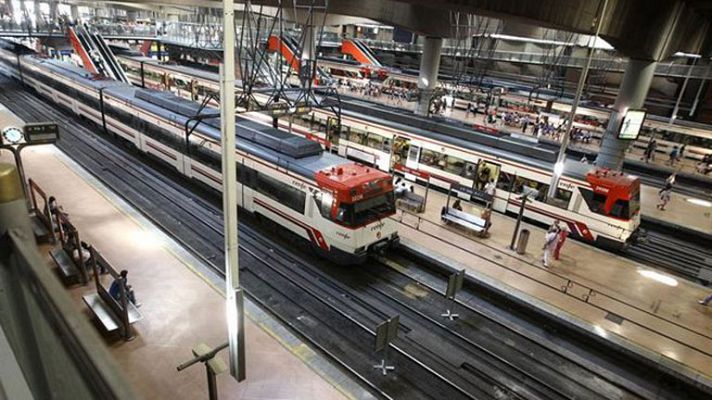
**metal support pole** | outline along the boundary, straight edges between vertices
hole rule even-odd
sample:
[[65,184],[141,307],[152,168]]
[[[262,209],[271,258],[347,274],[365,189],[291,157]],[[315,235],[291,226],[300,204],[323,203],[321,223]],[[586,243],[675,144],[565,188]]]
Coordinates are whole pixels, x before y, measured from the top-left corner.
[[692,64],[689,66],[687,75],[686,76],[677,98],[672,114],[668,122],[671,126],[677,117],[677,113],[679,112],[680,103],[685,92],[691,76],[693,69],[697,62],[697,58],[694,58]]
[[688,117],[693,117],[697,108],[701,94],[707,80],[706,77],[709,75],[712,68],[712,63],[710,63],[707,67],[704,77],[701,80],[693,103],[688,115]]
[[207,380],[208,388],[209,400],[218,400],[218,395],[217,386],[216,375],[206,363],[206,368]]
[[579,105],[590,67],[595,50],[595,46],[600,34],[602,23],[606,10],[608,4],[608,0],[603,0],[603,5],[600,13],[597,18],[596,25],[595,34],[593,42],[588,50],[588,56],[584,67],[580,75],[574,100],[564,135],[562,139],[559,152],[550,183],[547,198],[550,199],[555,197],[560,177],[563,172],[563,163],[566,157],[566,152],[577,109]]
[[523,216],[525,209],[526,202],[528,198],[528,196],[524,195],[521,199],[522,201],[513,233],[510,246],[509,245],[510,249],[514,250],[516,241],[519,231],[520,226]]
[[238,243],[237,184],[235,154],[235,36],[234,15],[234,2],[225,0],[223,4],[223,53],[224,57],[221,74],[221,111],[222,131],[221,140],[222,150],[223,200],[226,273],[226,308],[228,325],[229,359],[230,374],[239,382],[246,378],[245,364],[244,333],[244,320],[242,298],[242,290],[239,283]]

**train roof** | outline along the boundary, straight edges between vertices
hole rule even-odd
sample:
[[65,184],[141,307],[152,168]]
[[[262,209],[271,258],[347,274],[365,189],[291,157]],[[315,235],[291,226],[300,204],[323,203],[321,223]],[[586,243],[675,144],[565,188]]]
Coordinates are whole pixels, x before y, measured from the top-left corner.
[[[239,117],[236,126],[236,147],[240,150],[250,153],[289,171],[314,180],[318,172],[342,166],[349,162],[338,156],[324,152],[318,143]],[[56,60],[34,58],[35,61],[59,74],[81,81],[83,85],[104,90],[105,94],[118,98],[138,108],[164,117],[182,126],[193,116],[197,115],[200,105],[167,92],[138,88],[121,82],[94,79],[93,75],[83,70]],[[196,131],[216,141],[220,141],[220,117],[209,119],[197,126]],[[205,108],[200,115],[219,114],[218,110],[213,108]]]
[[155,59],[148,57],[123,54],[118,57],[138,62],[141,62],[163,68],[170,71],[211,81],[217,84],[219,83],[219,74],[212,72],[203,70],[196,68],[179,65],[163,63]]
[[[376,106],[368,102],[352,99],[342,100],[342,115],[354,117],[389,128],[406,132],[410,132],[421,136],[453,145],[457,147],[485,153],[500,158],[513,161],[549,171],[553,170],[553,166],[557,153],[544,147],[533,147],[532,143],[524,142],[508,136],[495,136],[476,131],[471,128],[457,125],[453,123],[444,123],[407,114],[399,109],[385,108],[380,105]],[[568,159],[565,164],[565,176],[578,179],[585,180],[587,172],[591,169],[591,165]]]
[[[506,136],[497,137],[468,128],[458,126],[454,123],[444,123],[416,116],[412,114],[405,114],[402,110],[373,104],[365,101],[350,98],[341,103],[347,106],[344,114],[394,129],[411,132],[421,136],[448,143],[463,148],[486,153],[494,156],[543,169],[549,171],[553,169],[553,162],[556,158],[556,152],[545,147],[533,148],[531,143],[525,142]],[[587,173],[593,169],[591,165],[572,160],[565,160],[564,176],[586,181]],[[188,67],[180,67],[186,73],[196,75],[195,72],[203,72],[207,79],[213,80],[217,79],[218,75]],[[358,105],[358,110],[348,111],[348,105]],[[378,116],[371,115],[373,109],[380,111]],[[413,125],[424,123],[427,130]],[[159,65],[165,68],[174,68],[178,66]],[[368,113],[364,113],[363,107],[371,109]],[[391,118],[396,114],[401,114],[400,118]],[[156,60],[146,58],[156,65]]]

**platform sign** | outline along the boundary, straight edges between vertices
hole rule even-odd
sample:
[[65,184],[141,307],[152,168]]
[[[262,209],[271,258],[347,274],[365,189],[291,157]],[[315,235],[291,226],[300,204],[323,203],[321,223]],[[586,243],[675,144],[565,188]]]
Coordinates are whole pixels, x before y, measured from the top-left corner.
[[398,328],[399,324],[399,316],[395,316],[379,324],[376,329],[376,335],[375,348],[376,352],[381,351],[388,347],[391,342],[397,335]]
[[446,299],[454,299],[457,293],[462,287],[464,279],[465,271],[464,269],[450,275],[448,281],[446,292]]
[[48,144],[55,143],[59,137],[59,129],[58,124],[54,123],[45,122],[43,123],[29,123],[25,125],[23,129],[26,142],[29,144]]
[[273,117],[277,117],[277,118],[288,115],[301,115],[310,113],[312,111],[312,107],[303,104],[292,106],[286,103],[275,103],[270,105],[266,111],[267,114]]
[[618,134],[618,139],[627,140],[636,140],[639,134],[646,116],[646,110],[628,110],[622,121]]

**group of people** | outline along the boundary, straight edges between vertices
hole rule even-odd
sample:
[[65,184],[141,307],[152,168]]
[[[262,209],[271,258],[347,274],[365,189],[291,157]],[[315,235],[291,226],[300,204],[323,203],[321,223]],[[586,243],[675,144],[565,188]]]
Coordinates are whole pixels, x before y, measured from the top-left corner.
[[560,220],[557,219],[549,228],[545,236],[545,242],[542,251],[543,249],[542,263],[545,268],[548,268],[552,259],[559,260],[561,250],[569,234],[569,232],[567,228],[561,224]]

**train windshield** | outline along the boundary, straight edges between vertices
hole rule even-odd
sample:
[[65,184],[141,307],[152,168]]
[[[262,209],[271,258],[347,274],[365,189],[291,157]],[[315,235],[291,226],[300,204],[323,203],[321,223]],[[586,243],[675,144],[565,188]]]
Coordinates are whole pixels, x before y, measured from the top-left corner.
[[630,200],[624,200],[620,199],[616,200],[611,209],[611,216],[618,218],[629,219],[633,218],[640,210],[640,191],[632,187],[630,195]]
[[394,193],[391,191],[386,193],[356,202],[351,204],[347,203],[341,203],[338,208],[335,219],[340,223],[347,226],[362,226],[375,221],[379,219],[387,217],[395,213],[395,208]]

